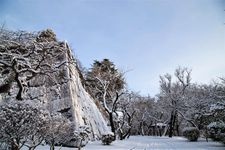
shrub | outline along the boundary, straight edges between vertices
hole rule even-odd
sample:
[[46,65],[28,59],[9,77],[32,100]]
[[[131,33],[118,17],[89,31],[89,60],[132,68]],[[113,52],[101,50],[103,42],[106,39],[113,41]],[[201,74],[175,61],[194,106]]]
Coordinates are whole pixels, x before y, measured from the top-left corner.
[[105,145],[109,145],[115,140],[115,136],[112,132],[108,132],[108,133],[102,135],[102,143]]
[[18,149],[22,146],[26,146],[30,148],[34,148],[41,144],[43,140],[45,130],[45,126],[47,123],[47,117],[50,113],[48,111],[41,108],[39,103],[35,103],[31,101],[20,101],[12,100],[4,103],[1,103],[0,108],[0,144],[2,141],[1,147],[5,145],[7,146],[7,145],[11,147],[11,149]]
[[197,141],[200,135],[200,134],[199,130],[195,127],[187,127],[183,129],[183,136],[185,137],[190,141]]
[[210,139],[211,138],[216,141],[220,141],[225,144],[225,123],[221,121],[217,121],[219,122],[214,122],[210,123],[207,127],[208,131],[208,135]]
[[77,142],[76,147],[79,148],[83,147],[88,143],[89,139],[89,135],[91,132],[90,128],[87,126],[81,126],[74,132],[74,136]]
[[0,150],[6,150],[10,149],[10,145],[6,144],[8,143],[2,142],[0,139]]

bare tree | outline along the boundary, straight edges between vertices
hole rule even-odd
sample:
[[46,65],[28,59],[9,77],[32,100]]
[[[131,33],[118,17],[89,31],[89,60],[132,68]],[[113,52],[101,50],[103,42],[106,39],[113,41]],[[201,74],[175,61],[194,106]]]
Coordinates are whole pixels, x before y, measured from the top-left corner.
[[96,103],[100,103],[106,113],[107,117],[109,118],[109,122],[111,127],[111,131],[115,134],[116,134],[116,132],[114,120],[114,115],[118,107],[119,97],[123,94],[122,90],[123,90],[125,85],[125,81],[122,73],[116,69],[115,65],[110,61],[107,59],[102,60],[104,61],[95,61],[92,68],[88,73],[87,71],[86,80],[86,85],[90,94],[91,94],[96,101]]
[[133,92],[126,91],[121,97],[119,102],[118,104],[118,108],[116,112],[116,117],[115,121],[116,127],[116,133],[118,133],[120,140],[122,140],[129,137],[131,135],[131,131],[133,126],[133,121],[136,110],[132,107],[132,102],[134,97],[132,96],[135,96]]
[[183,114],[182,116],[182,109],[184,106],[186,98],[185,96],[187,88],[190,86],[191,76],[191,71],[186,68],[182,68],[180,67],[175,70],[175,78],[177,79],[174,83],[172,80],[172,76],[169,74],[163,75],[165,76],[160,76],[160,87],[161,91],[160,94],[160,98],[165,100],[166,106],[169,110],[170,112],[169,131],[169,137],[172,137],[174,134],[174,130],[176,131],[179,136],[179,127],[178,114],[179,114],[184,118],[185,118]]
[[119,94],[116,90],[115,97],[114,95],[110,95],[111,97],[108,96],[108,101],[112,102],[111,103],[111,107],[108,106],[107,101],[106,95],[107,97],[108,89],[109,85],[107,81],[103,81],[100,79],[96,77],[97,80],[99,80],[100,84],[102,87],[103,91],[100,91],[98,88],[99,92],[101,92],[103,96],[102,98],[103,102],[103,106],[109,117],[110,127],[111,125],[111,130],[114,134],[115,136],[116,132],[114,121],[114,115],[116,112],[118,104],[118,101],[120,97],[123,93],[121,93]]

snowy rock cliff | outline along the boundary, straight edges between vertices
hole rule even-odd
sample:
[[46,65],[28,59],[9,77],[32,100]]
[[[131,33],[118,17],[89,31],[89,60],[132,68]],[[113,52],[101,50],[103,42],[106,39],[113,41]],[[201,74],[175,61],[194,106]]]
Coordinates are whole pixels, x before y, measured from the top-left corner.
[[[58,92],[54,89],[57,94],[57,98],[47,102],[47,107],[48,105],[49,110],[54,111],[60,112],[68,118],[69,118],[74,122],[76,127],[82,126],[85,125],[89,126],[92,132],[91,138],[93,139],[95,138],[99,138],[101,134],[110,131],[108,127],[107,126],[106,122],[90,95],[86,92],[81,82],[79,71],[75,65],[76,64],[69,64],[69,67],[66,68],[67,74],[70,80],[66,83],[65,83],[58,87]],[[66,57],[67,59],[71,59],[72,55],[71,51],[67,45],[65,44],[67,50],[66,53]],[[50,99],[52,98],[47,98]]]
[[[10,32],[6,31],[1,33],[1,39],[7,39],[0,41],[2,68],[1,72],[0,88],[1,100],[13,99],[22,100],[36,100],[41,102],[52,113],[60,113],[64,116],[72,121],[77,129],[81,126],[87,125],[91,130],[91,139],[99,138],[104,133],[110,131],[105,120],[90,95],[85,90],[82,85],[79,71],[73,58],[72,52],[66,42],[58,42],[54,33],[50,29],[36,34],[27,33],[23,32],[19,33]],[[6,90],[3,86],[7,86],[10,87]],[[6,65],[9,68],[4,69]]]

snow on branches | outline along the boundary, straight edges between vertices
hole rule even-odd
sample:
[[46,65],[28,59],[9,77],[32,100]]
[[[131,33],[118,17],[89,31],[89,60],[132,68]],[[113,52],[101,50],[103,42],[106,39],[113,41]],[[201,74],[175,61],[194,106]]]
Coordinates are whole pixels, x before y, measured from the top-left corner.
[[69,120],[64,117],[60,114],[50,114],[47,110],[43,108],[39,102],[29,101],[25,101],[21,102],[21,101],[12,100],[5,103],[1,103],[0,110],[0,141],[7,144],[11,149],[18,150],[25,146],[31,149],[35,149],[39,145],[45,141],[53,150],[55,145],[69,145],[74,146],[74,142],[76,141],[78,147],[86,145],[89,139],[90,132],[89,128],[85,126],[81,126],[79,129],[75,130],[74,124]]
[[[65,68],[68,64],[73,62],[73,58],[67,58],[66,52],[69,48],[65,42],[58,42],[54,33],[50,29],[46,29],[48,30],[38,33],[30,33],[22,31],[14,32],[6,30],[1,30],[0,33],[0,93],[8,93],[12,87],[12,83],[16,83],[18,90],[16,96],[17,100],[23,100],[23,94],[28,87],[41,85],[47,83],[51,86],[59,82],[64,82],[64,79],[68,78]],[[53,73],[57,73],[57,76],[54,76]]]
[[25,145],[25,143],[30,143],[28,147],[35,147],[40,144],[43,140],[42,134],[46,128],[45,126],[46,126],[48,118],[49,113],[43,109],[41,109],[36,103],[36,106],[28,101],[24,102],[21,102],[13,100],[14,101],[6,102],[8,103],[3,103],[0,107],[0,139],[9,145],[11,145],[11,149],[12,148],[16,150],[19,149]]

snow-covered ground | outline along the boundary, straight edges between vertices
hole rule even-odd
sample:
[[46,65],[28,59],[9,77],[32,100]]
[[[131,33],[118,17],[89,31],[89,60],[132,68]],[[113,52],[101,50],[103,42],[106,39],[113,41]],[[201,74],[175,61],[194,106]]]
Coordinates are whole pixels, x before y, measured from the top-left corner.
[[[175,137],[171,138],[165,137],[142,136],[133,136],[128,139],[122,141],[118,140],[114,142],[110,145],[102,145],[100,141],[95,142],[91,142],[85,147],[81,149],[86,150],[135,150],[225,150],[225,146],[224,145],[217,142],[211,142],[213,141],[206,142],[206,140],[205,139],[201,139],[197,142],[188,142],[185,138],[181,137]],[[44,147],[39,147],[39,149],[37,150],[47,150],[50,148]],[[71,150],[75,148],[62,148],[60,149],[63,150]],[[59,150],[60,148],[56,148],[56,150]]]

